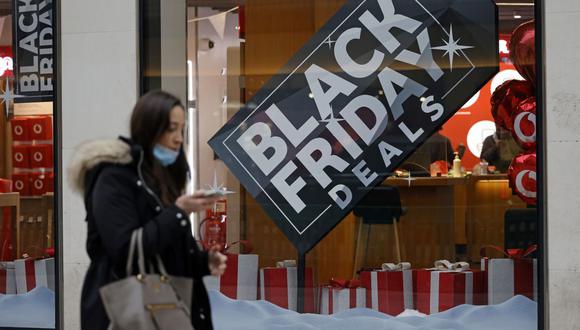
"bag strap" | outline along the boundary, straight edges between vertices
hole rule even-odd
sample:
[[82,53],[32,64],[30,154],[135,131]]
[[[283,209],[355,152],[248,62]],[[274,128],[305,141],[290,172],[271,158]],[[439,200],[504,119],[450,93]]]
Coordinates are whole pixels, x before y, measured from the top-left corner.
[[164,277],[169,277],[169,276],[165,268],[160,256],[158,254],[156,255],[157,265],[161,275],[166,276]]
[[137,239],[138,259],[138,265],[140,274],[144,275],[148,273],[146,273],[145,262],[145,258],[143,244],[143,229],[142,227],[138,229],[137,230]]
[[137,230],[134,230],[132,233],[130,242],[126,266],[126,276],[131,276],[133,272],[133,266],[134,256],[137,240]]
[[[143,228],[136,229],[137,235],[138,261],[139,269],[141,274],[146,275],[145,261],[145,257],[143,245]],[[170,277],[169,276],[163,263],[160,256],[157,253],[155,256],[157,263],[157,267],[161,275],[166,277]],[[150,267],[150,271],[154,271],[152,267]]]

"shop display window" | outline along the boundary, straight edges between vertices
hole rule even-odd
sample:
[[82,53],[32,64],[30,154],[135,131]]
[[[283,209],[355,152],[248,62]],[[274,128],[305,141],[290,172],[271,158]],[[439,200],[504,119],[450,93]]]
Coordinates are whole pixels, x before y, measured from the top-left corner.
[[34,2],[28,7],[19,2],[0,1],[0,187],[0,328],[55,328],[55,296],[57,291],[55,253],[56,220],[54,211],[55,199],[55,137],[53,67],[54,61],[53,4],[49,3],[40,6]]
[[[187,53],[187,67],[180,72],[181,85],[163,80],[176,78],[175,71],[160,70],[142,77],[145,91],[154,85],[182,96],[188,107],[187,149],[192,170],[191,189],[219,187],[232,191],[204,215],[195,215],[194,235],[206,249],[218,245],[229,255],[227,272],[220,278],[206,278],[217,327],[234,329],[237,324],[256,324],[268,329],[255,313],[233,320],[227,316],[251,305],[272,321],[299,322],[288,310],[316,314],[338,314],[356,324],[363,319],[379,327],[390,323],[388,315],[413,325],[403,316],[423,316],[430,322],[443,318],[455,327],[469,329],[496,329],[500,318],[508,314],[513,329],[538,327],[538,227],[536,168],[536,117],[534,59],[534,2],[497,1],[381,0],[350,2],[339,0],[311,1],[256,1],[188,2],[187,19],[173,28],[187,27],[186,45],[161,47],[161,58],[145,49],[144,72],[150,72],[174,46]],[[256,300],[264,300],[283,309],[270,308]],[[162,23],[160,31],[171,29]]]

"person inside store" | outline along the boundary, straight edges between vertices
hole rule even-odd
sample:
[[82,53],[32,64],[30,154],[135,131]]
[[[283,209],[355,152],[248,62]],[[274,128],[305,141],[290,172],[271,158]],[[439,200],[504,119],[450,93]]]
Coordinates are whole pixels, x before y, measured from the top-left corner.
[[130,124],[130,138],[121,137],[115,140],[91,141],[80,146],[75,155],[69,173],[75,190],[83,195],[87,215],[88,237],[85,245],[91,261],[83,284],[81,303],[81,329],[108,329],[109,321],[99,294],[99,289],[109,283],[122,279],[132,274],[125,274],[129,246],[133,231],[142,227],[144,254],[149,262],[153,256],[159,255],[169,275],[193,278],[192,304],[190,311],[192,324],[195,329],[213,329],[207,291],[201,279],[206,275],[222,275],[225,269],[226,257],[215,248],[208,251],[201,251],[192,235],[190,215],[212,207],[219,197],[208,195],[202,191],[191,194],[184,193],[189,170],[183,148],[185,120],[185,110],[179,99],[163,91],[152,91],[140,98],[133,109]]
[[454,158],[454,150],[450,139],[439,132],[443,129],[440,126],[437,131],[425,142],[429,146],[430,152],[430,163],[441,160],[447,161],[449,168],[453,162]]
[[480,158],[482,161],[486,161],[490,166],[495,166],[496,170],[502,173],[506,173],[511,162],[514,157],[521,152],[521,148],[513,138],[509,131],[501,127],[496,125],[496,131],[491,135],[485,138],[483,142]]
[[[439,127],[436,132],[429,137],[402,165],[401,169],[410,171],[412,176],[430,176],[430,165],[437,161],[446,161],[448,168],[449,168],[453,162],[455,149],[454,151],[451,140],[440,132],[443,127]],[[463,153],[462,151],[459,156],[462,157]]]

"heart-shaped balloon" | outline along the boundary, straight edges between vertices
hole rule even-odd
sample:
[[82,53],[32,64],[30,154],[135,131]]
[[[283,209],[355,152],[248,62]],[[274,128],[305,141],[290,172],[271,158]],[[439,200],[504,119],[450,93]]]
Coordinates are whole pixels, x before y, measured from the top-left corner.
[[527,152],[535,152],[536,148],[536,98],[533,96],[521,102],[512,114],[512,124],[513,126],[512,135],[515,141]]
[[537,193],[536,168],[536,153],[522,154],[515,157],[509,167],[508,172],[508,178],[512,191],[528,205],[536,205]]
[[505,82],[496,89],[491,98],[491,111],[497,126],[512,131],[512,114],[520,103],[534,94],[534,88],[530,82],[518,80],[510,80]]
[[533,20],[522,24],[515,29],[511,37],[509,45],[510,57],[517,70],[525,79],[529,81],[535,86],[536,82],[535,65],[535,23]]

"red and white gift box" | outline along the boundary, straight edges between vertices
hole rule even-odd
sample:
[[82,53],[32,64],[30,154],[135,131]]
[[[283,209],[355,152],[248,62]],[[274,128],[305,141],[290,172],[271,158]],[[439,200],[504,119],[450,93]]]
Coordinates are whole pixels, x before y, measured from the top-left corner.
[[471,270],[468,263],[463,262],[451,263],[446,260],[440,260],[435,262],[435,268],[416,270],[416,307],[419,312],[427,314],[431,314],[438,313],[463,304],[473,304],[480,305],[484,303],[484,287],[483,282],[484,276],[482,271],[478,270]]
[[16,288],[15,267],[14,262],[0,262],[0,294],[16,294]]
[[501,252],[509,258],[495,259],[483,258],[481,264],[482,270],[484,273],[484,288],[487,294],[487,304],[491,305],[503,303],[516,295],[522,295],[537,301],[537,280],[537,259],[529,258],[529,255],[537,250],[537,245],[533,245],[526,250],[520,249],[513,249],[503,250],[497,247],[489,247]]
[[[297,272],[296,262],[292,260],[285,260],[287,261],[277,263],[277,267],[269,267],[260,269],[259,281],[260,289],[260,299],[268,301],[279,306],[290,310],[297,311],[298,299]],[[306,267],[304,295],[304,313],[316,313],[313,273],[312,268]]]
[[362,271],[359,276],[363,286],[366,290],[366,306],[375,310],[394,316],[398,315],[406,309],[413,309],[413,277],[410,263],[404,262],[396,265],[391,263],[384,263],[381,270],[371,271]]
[[40,144],[38,145],[34,145],[29,147],[30,167],[33,168],[53,168],[53,144]]
[[319,303],[320,305],[320,314],[329,315],[353,308],[362,308],[366,307],[366,289],[360,286],[360,282],[356,280],[346,281],[332,279],[329,285],[321,287]]
[[212,289],[218,291],[227,296],[233,299],[250,300],[257,300],[258,266],[259,255],[251,254],[227,254],[227,266],[224,274],[218,277],[212,276],[207,276],[203,279],[207,289]]
[[40,259],[29,258],[25,259],[18,259],[14,261],[15,266],[16,286],[16,293],[21,294],[28,292],[37,287],[46,287],[54,291],[55,289],[55,262],[54,258]]

